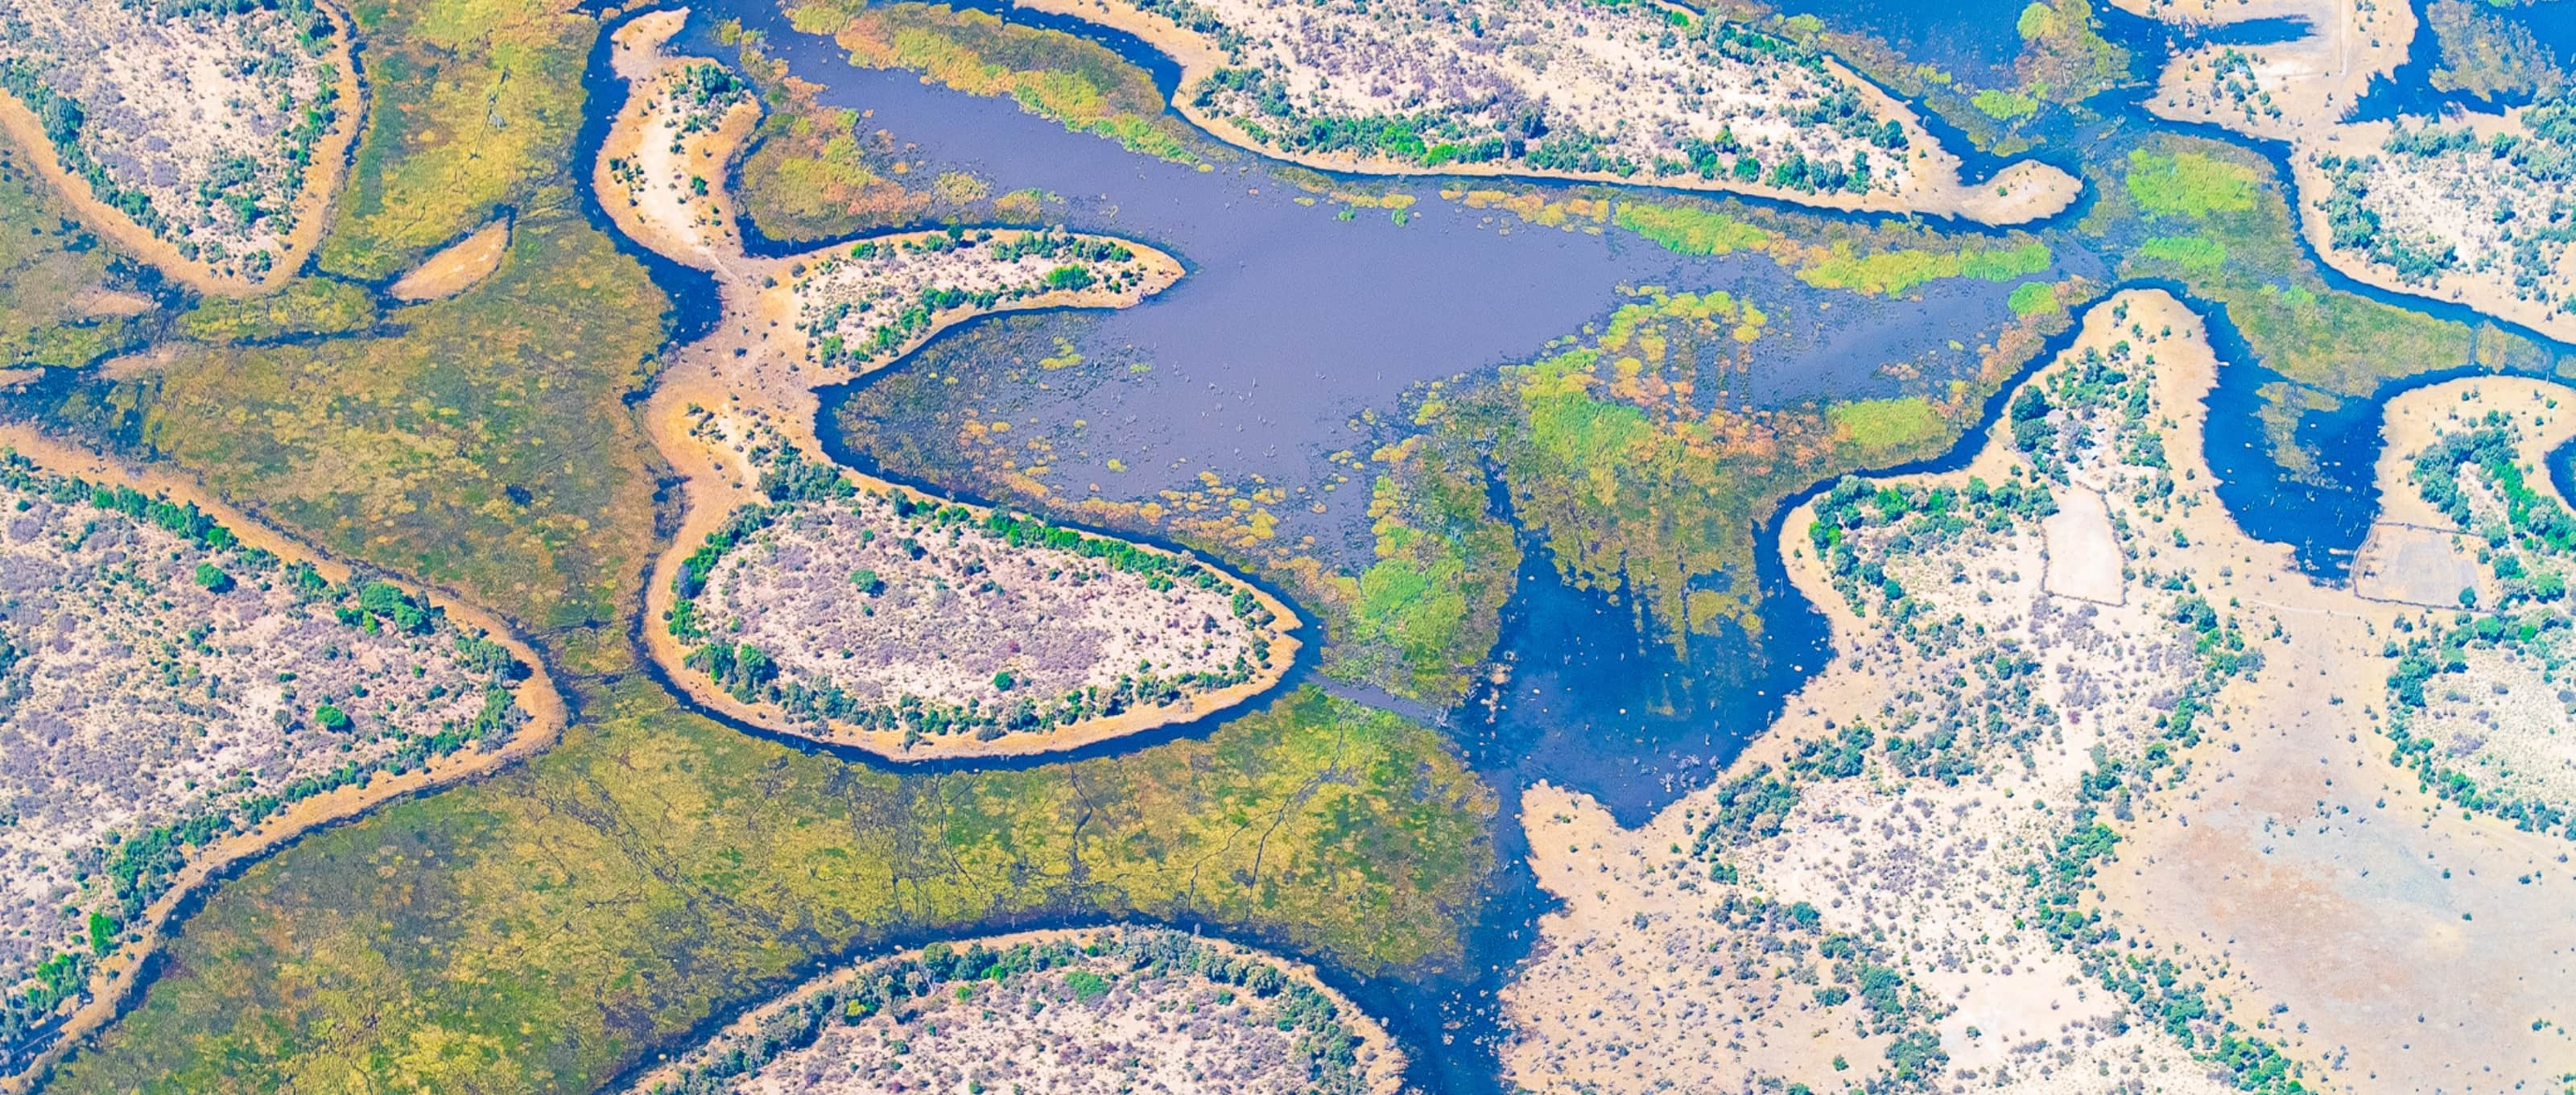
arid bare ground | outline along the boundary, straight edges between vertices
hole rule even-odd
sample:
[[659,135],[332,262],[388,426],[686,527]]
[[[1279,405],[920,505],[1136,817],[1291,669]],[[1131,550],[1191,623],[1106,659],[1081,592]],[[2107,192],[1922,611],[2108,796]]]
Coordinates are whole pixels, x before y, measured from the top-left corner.
[[508,217],[499,218],[437,252],[389,286],[387,293],[400,301],[419,302],[452,296],[473,286],[498,269],[509,248],[512,227]]
[[[2576,971],[2576,930],[2551,887],[2576,886],[2566,838],[2450,807],[2387,757],[2388,642],[2422,612],[2314,584],[2293,569],[2286,549],[2249,540],[2217,503],[2200,450],[2201,399],[2218,367],[2191,313],[2159,292],[2127,292],[2093,308],[2077,345],[2036,380],[2048,402],[2016,404],[1968,472],[1836,491],[1790,517],[1784,547],[1791,576],[1834,620],[1836,659],[1716,785],[1625,831],[1585,797],[1542,785],[1523,799],[1535,870],[1564,902],[1508,996],[1510,1078],[1536,1090],[1755,1090],[1772,1079],[1827,1090],[1879,1075],[2008,1090],[2269,1091],[2292,1076],[2310,1090],[2503,1090],[2557,1082],[2576,1064],[2563,985]],[[2100,491],[2127,565],[2119,607],[2062,597],[2044,587],[2032,508],[1935,499],[1971,478]],[[2149,389],[2143,414],[2122,421],[2086,371],[2103,362]]]

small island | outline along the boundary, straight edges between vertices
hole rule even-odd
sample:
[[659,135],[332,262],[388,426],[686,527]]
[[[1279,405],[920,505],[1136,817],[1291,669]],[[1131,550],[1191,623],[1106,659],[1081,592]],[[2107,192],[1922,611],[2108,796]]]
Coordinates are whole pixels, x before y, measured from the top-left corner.
[[629,1095],[746,1095],[792,1091],[826,1095],[909,1091],[1230,1092],[1242,1095],[1391,1095],[1401,1088],[1405,1058],[1384,1029],[1303,966],[1246,947],[1159,928],[1123,926],[1095,930],[1028,932],[923,948],[846,967],[772,1001],[623,1089]]
[[779,502],[741,509],[686,559],[666,630],[689,650],[684,667],[768,724],[782,720],[802,734],[905,757],[1021,749],[1034,740],[1059,749],[1219,709],[1277,683],[1293,661],[1295,619],[1281,601],[1192,557],[1071,530],[1007,511],[947,503],[883,485],[855,486],[826,470],[806,468],[781,449],[766,481]]
[[563,707],[529,649],[484,615],[324,559],[167,479],[156,481],[15,428],[0,437],[0,894],[0,1076],[30,1074],[70,1040],[112,1017],[181,901],[225,867],[398,795],[464,777],[530,754],[561,727]]

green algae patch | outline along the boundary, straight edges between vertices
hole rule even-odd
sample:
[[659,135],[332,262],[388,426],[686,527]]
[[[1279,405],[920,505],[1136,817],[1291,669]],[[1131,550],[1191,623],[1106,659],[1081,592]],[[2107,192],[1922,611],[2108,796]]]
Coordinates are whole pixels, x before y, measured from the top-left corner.
[[1945,237],[1917,230],[1822,229],[1833,243],[1806,242],[1816,232],[1807,225],[1774,228],[1720,209],[1684,204],[1662,205],[1620,202],[1612,215],[1613,222],[1674,253],[1721,257],[1740,251],[1761,251],[1810,286],[1874,295],[1898,295],[1931,281],[1964,277],[2005,282],[2047,270],[2054,259],[2047,244],[2029,239],[2009,247],[1989,247],[1976,237]]
[[2044,282],[2030,282],[2016,287],[2007,299],[2007,305],[2017,317],[2027,318],[2056,310],[2060,307],[2055,286]]
[[[2000,121],[2010,122],[2031,116],[2038,110],[2039,101],[2023,93],[1988,89],[1977,92],[1971,100],[1975,108]],[[2035,9],[2043,6],[2034,4]]]
[[1885,451],[1907,449],[1941,437],[1948,431],[1947,423],[1928,401],[1919,396],[1889,399],[1862,400],[1832,405],[1827,412],[1827,419],[1837,432],[1848,435],[1851,442],[1867,450]]
[[1869,295],[1897,295],[1934,280],[1963,277],[1991,281],[2007,281],[2045,271],[2052,263],[2051,251],[2045,244],[2033,241],[2007,249],[1990,249],[1971,244],[1954,251],[1940,252],[1909,248],[1864,255],[1853,255],[1848,248],[1837,248],[1833,254],[1798,270],[1798,279],[1818,288],[1843,289]]
[[2137,254],[2145,258],[2174,263],[2189,273],[2204,274],[2216,271],[2227,261],[2227,246],[2220,241],[2201,236],[2161,236],[2149,238],[2141,243]]
[[1488,835],[1496,800],[1433,730],[1305,688],[1207,735],[1114,757],[1014,771],[896,775],[761,741],[679,710],[647,678],[631,674],[584,697],[589,715],[555,751],[489,782],[393,807],[364,822],[314,835],[220,890],[174,944],[173,963],[129,1017],[55,1075],[51,1091],[221,1092],[281,1089],[590,1090],[675,1042],[711,1014],[788,990],[830,956],[922,934],[953,934],[1047,917],[1190,918],[1366,976],[1450,961],[1494,858]]
[[2128,192],[2147,214],[2193,218],[2254,210],[2260,182],[2252,168],[2195,151],[2182,151],[2164,156],[2141,148],[2131,152],[2124,181]]
[[1616,223],[1671,251],[1687,255],[1722,256],[1741,250],[1765,249],[1774,237],[1770,231],[1722,212],[1685,206],[1666,206],[1621,202],[1614,213]]

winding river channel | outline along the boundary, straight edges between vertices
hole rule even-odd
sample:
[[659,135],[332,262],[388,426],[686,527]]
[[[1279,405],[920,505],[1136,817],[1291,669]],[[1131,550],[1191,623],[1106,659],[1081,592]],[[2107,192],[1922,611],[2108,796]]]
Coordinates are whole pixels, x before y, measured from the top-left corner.
[[[1931,383],[1975,374],[1975,341],[2009,321],[2012,284],[1950,278],[1903,298],[1866,298],[1804,285],[1763,255],[1686,258],[1615,228],[1595,234],[1529,225],[1509,214],[1430,197],[1432,180],[1405,217],[1311,201],[1249,156],[1207,171],[1141,156],[992,99],[927,84],[911,73],[854,69],[830,40],[792,30],[770,0],[700,2],[679,51],[731,58],[711,33],[717,20],[739,20],[829,104],[868,112],[862,131],[889,131],[918,170],[970,172],[1000,192],[1034,187],[1060,197],[1048,219],[1143,241],[1182,257],[1190,271],[1177,287],[1131,309],[994,318],[942,336],[899,367],[825,393],[819,433],[834,458],[871,474],[922,480],[926,474],[848,440],[850,419],[881,413],[880,433],[950,431],[868,391],[910,370],[967,376],[1008,367],[997,355],[1037,345],[1096,364],[1050,382],[985,384],[1015,433],[1120,458],[1080,474],[1106,500],[1140,502],[1198,485],[1200,474],[1294,484],[1330,481],[1339,451],[1372,444],[1365,416],[1393,411],[1427,383],[1486,375],[1601,321],[1638,286],[1735,293],[1773,317],[1747,372],[1730,380],[1723,398],[1757,408],[1897,394],[1880,365],[1904,361]],[[1537,777],[1590,793],[1631,824],[1712,778],[1827,658],[1823,620],[1784,580],[1776,516],[1759,541],[1758,577],[1766,593],[1762,636],[1697,643],[1685,660],[1637,628],[1631,610],[1562,583],[1541,544],[1531,543],[1496,656],[1515,666],[1506,696],[1481,696],[1456,712],[1405,711],[1444,726],[1506,805],[1494,838],[1502,867],[1458,969],[1368,981],[1326,973],[1383,1019],[1412,1050],[1415,1081],[1432,1092],[1497,1091],[1493,995],[1530,945],[1545,903],[1524,862],[1517,793]],[[2216,305],[2194,300],[2227,364],[2211,402],[2208,453],[2230,512],[2255,536],[2292,545],[2312,573],[2339,577],[2372,518],[2380,407],[2391,394],[2474,370],[2465,359],[2301,420],[2298,437],[2317,458],[2314,474],[2292,479],[2272,458],[2259,391],[2273,381]],[[2016,0],[1966,0],[1927,20],[1922,6],[1866,0],[1784,4],[1840,30],[1879,34],[1908,56],[1990,82],[2012,65]],[[2098,119],[2051,134],[2035,154],[2070,166],[2083,142],[2116,129],[2192,132],[2259,149],[2287,176],[2283,149],[2147,115],[2140,86],[2097,97]],[[1311,536],[1326,562],[1365,567],[1371,548],[1363,489],[1318,513],[1283,506],[1280,537]],[[2116,258],[2074,229],[2089,201],[2038,227],[2057,265],[2025,280],[2108,279]],[[693,338],[714,322],[715,300],[705,276],[637,250],[679,305],[678,338]],[[1084,34],[1148,69],[1168,93],[1176,69],[1139,41],[1083,24],[1005,10],[1007,18]],[[2103,7],[2104,30],[2151,73],[2172,46],[2166,29]],[[2459,307],[2383,292],[2317,266],[2335,288],[2446,318],[2492,323]],[[617,95],[595,58],[584,155],[595,155]],[[2439,101],[2413,62],[2383,94],[2413,105]],[[1926,120],[1976,175],[1992,169],[1954,129]],[[1906,470],[1957,465],[1984,438],[1981,426],[1957,452]],[[2570,368],[2576,349],[2520,330]],[[2296,34],[2295,24],[2234,29],[2250,37]],[[2565,450],[2552,462],[2564,485],[2576,464]],[[2071,331],[2031,360],[2038,365],[2074,337]]]

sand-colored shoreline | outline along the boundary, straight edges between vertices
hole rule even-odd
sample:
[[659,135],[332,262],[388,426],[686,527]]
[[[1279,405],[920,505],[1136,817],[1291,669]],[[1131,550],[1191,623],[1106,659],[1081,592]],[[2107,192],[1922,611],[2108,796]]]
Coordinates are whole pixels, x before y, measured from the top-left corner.
[[[2134,573],[2124,605],[2099,605],[2036,590],[2027,572],[2045,554],[2006,538],[1967,562],[1972,584],[1935,598],[1972,613],[1988,591],[2012,613],[2039,613],[2041,597],[2122,637],[2076,672],[2128,673],[2164,624],[2172,575],[2237,625],[2263,667],[2225,680],[2200,718],[2197,744],[2168,740],[2170,772],[2101,808],[2116,836],[2079,908],[2117,927],[2129,952],[2167,957],[2207,985],[2211,1019],[2230,1018],[2304,1067],[2300,1083],[2312,1091],[2427,1090],[2462,1079],[2457,1061],[2491,1063],[2505,1085],[2566,1053],[2564,1036],[2532,1018],[2561,1019],[2565,978],[2576,975],[2576,926],[2537,884],[2564,882],[2563,839],[2447,803],[2390,761],[2382,727],[2390,641],[2451,617],[2308,579],[2287,546],[2252,539],[2225,509],[2204,456],[2203,418],[2219,365],[2188,308],[2160,292],[2125,291],[2093,307],[2075,352],[2127,336],[2152,352],[2153,422],[2175,487],[2170,506],[2075,475],[2141,535],[2119,537]],[[1670,948],[1709,933],[1706,864],[1679,855],[1717,807],[1718,789],[1766,764],[1777,773],[1808,743],[1915,706],[1909,673],[1887,669],[1886,622],[1854,613],[1806,536],[1817,508],[1811,502],[1788,515],[1778,550],[1789,578],[1828,619],[1834,658],[1711,784],[1630,830],[1586,796],[1541,783],[1522,798],[1533,871],[1566,904],[1541,920],[1541,941],[1503,999],[1516,1031],[1503,1049],[1510,1076],[1533,1090],[1644,1091],[1657,1077],[1731,1088],[1742,1072],[1816,1083],[1869,1074],[1877,1051],[1850,1038],[1849,1016],[1807,1007],[1803,986],[1773,999],[1776,1016],[1710,1030],[1701,1017],[1729,999]],[[2234,1091],[2154,1026],[2131,1023],[2127,1044],[2099,1035],[2122,1001],[2011,915],[2021,876],[1980,867],[1949,883],[1990,842],[2045,861],[2057,835],[2035,819],[2066,808],[2094,728],[2134,772],[2135,722],[2062,719],[2046,729],[2032,769],[1983,769],[1958,788],[1877,768],[1853,780],[1811,780],[1781,836],[1728,848],[1752,898],[1813,901],[1826,930],[1898,932],[1913,980],[1956,1009],[1938,1023],[1946,1071],[2004,1069],[2036,1091],[2082,1091],[2093,1067],[2061,1067],[2055,1084],[2029,1074],[2016,1046],[2079,1054],[2120,1045],[2118,1067],[2168,1091]],[[2400,517],[2405,463],[2446,421],[2500,406],[2517,412],[2527,473],[2551,444],[2576,434],[2568,387],[2488,377],[2443,384],[2393,400],[2381,488]],[[1997,423],[1968,469],[1879,480],[1927,486],[1998,476],[2020,457],[2006,423]],[[2021,806],[1949,837],[1950,811],[2014,798]],[[1604,1043],[1662,1045],[1688,1066],[1601,1052]],[[2153,675],[2125,677],[2128,703],[2165,686]],[[1856,1073],[1824,1069],[1826,1058],[1847,1053]],[[2082,708],[2049,692],[2067,715]]]
[[[1331,1000],[1344,1018],[1346,1027],[1360,1040],[1372,1059],[1370,1095],[1393,1095],[1402,1089],[1402,1073],[1407,1057],[1380,1022],[1326,982],[1309,963],[1218,938],[1193,934],[1194,941],[1234,956],[1275,966],[1299,983]],[[917,959],[925,948],[915,947],[840,964],[833,970],[748,1011],[699,1042],[756,1032],[762,1023],[820,993],[849,985],[863,968],[890,959]],[[1059,942],[1085,943],[1131,926],[1113,925],[1093,928],[1038,929],[947,941],[949,946],[962,949],[979,945],[997,952],[1024,944],[1037,945]],[[674,1061],[642,1074],[619,1090],[635,1095],[650,1092],[655,1084],[677,1080],[680,1063]]]
[[496,272],[506,255],[513,231],[512,219],[505,214],[431,255],[388,287],[387,294],[397,300],[414,303],[446,298],[462,292]]
[[297,228],[282,238],[272,267],[265,276],[218,275],[211,264],[183,259],[174,243],[160,238],[119,211],[99,200],[86,181],[67,172],[38,119],[12,94],[0,91],[0,130],[34,163],[37,172],[88,226],[176,282],[206,295],[238,297],[257,295],[294,278],[318,244],[333,212],[352,149],[367,114],[366,89],[357,64],[355,24],[338,0],[317,0],[317,6],[336,24],[329,60],[337,70],[338,115],[316,146],[293,206]]
[[[1385,176],[1530,178],[1727,193],[1837,211],[1957,217],[1999,227],[2042,221],[2068,208],[2082,195],[2082,181],[2036,159],[2016,162],[1987,180],[1972,182],[1960,177],[1962,161],[1929,133],[1911,107],[1830,56],[1825,70],[1857,89],[1877,116],[1898,121],[1907,134],[1912,185],[1905,193],[1822,194],[1724,178],[1704,179],[1691,175],[1644,179],[1611,173],[1537,169],[1491,164],[1453,164],[1429,168],[1390,158],[1288,153],[1264,146],[1232,122],[1207,112],[1185,95],[1175,96],[1170,106],[1197,127],[1224,142],[1260,156],[1324,171]],[[1079,19],[1139,38],[1179,63],[1181,88],[1196,86],[1226,65],[1222,55],[1209,38],[1181,27],[1165,16],[1141,10],[1127,0],[1011,0],[1015,5],[1048,14]]]
[[[83,1038],[115,1020],[142,989],[145,963],[166,941],[178,910],[206,892],[229,870],[280,849],[313,830],[356,818],[388,802],[476,777],[536,755],[556,740],[568,721],[569,708],[534,647],[496,615],[438,588],[406,584],[453,620],[503,646],[530,671],[512,691],[518,706],[531,717],[497,750],[456,751],[399,776],[380,772],[366,780],[289,804],[251,828],[199,850],[134,924],[141,937],[100,960],[89,986],[90,997],[63,1022],[49,1046],[18,1073],[0,1078],[0,1094],[19,1095],[28,1091]],[[353,572],[348,564],[247,514],[185,475],[168,468],[139,466],[77,446],[18,423],[0,423],[0,448],[14,451],[43,471],[132,488],[177,503],[191,503],[233,532],[240,542],[289,560],[307,562],[334,583],[346,583]]]
[[[614,65],[630,84],[592,181],[621,231],[670,258],[716,274],[724,317],[706,338],[674,351],[643,411],[645,431],[681,478],[679,524],[670,547],[657,558],[646,589],[645,646],[666,677],[700,707],[769,730],[904,762],[1028,757],[1077,749],[1231,708],[1273,689],[1295,665],[1302,619],[1286,603],[1251,583],[1232,579],[1278,619],[1269,668],[1245,683],[1187,698],[1177,705],[1138,709],[1041,733],[1008,735],[988,742],[951,734],[904,745],[905,732],[795,723],[774,703],[744,704],[686,665],[687,651],[662,623],[677,600],[675,580],[688,556],[738,508],[768,501],[739,453],[699,429],[703,415],[731,425],[735,436],[765,430],[820,461],[823,450],[811,427],[820,408],[814,389],[851,380],[851,374],[807,365],[807,342],[796,326],[795,271],[858,241],[844,241],[804,255],[768,259],[743,254],[729,212],[713,232],[687,204],[635,193],[606,166],[611,158],[636,149],[653,120],[644,108],[660,76],[695,59],[672,56],[662,48],[685,24],[687,8],[641,14],[614,33]],[[989,310],[951,309],[878,360],[893,363],[957,324],[1000,311],[1129,307],[1181,278],[1181,261],[1153,247],[1122,240],[1148,274],[1133,290],[1056,290],[1001,304]],[[756,101],[736,105],[717,127],[677,138],[681,149],[670,162],[706,165],[708,178],[723,178],[759,119]],[[868,237],[882,246],[924,241],[944,233],[925,231]],[[862,489],[924,493],[843,470]],[[716,189],[713,199],[731,205],[732,195]],[[990,509],[967,505],[979,518]]]

